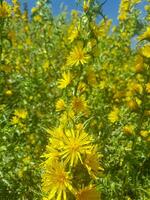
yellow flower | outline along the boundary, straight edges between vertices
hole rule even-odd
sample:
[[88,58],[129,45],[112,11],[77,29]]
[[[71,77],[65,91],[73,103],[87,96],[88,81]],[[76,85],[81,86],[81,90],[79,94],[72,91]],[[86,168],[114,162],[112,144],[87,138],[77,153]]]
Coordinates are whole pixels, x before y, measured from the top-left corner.
[[111,123],[114,123],[119,120],[119,109],[115,107],[108,115],[108,119],[109,119]]
[[88,0],[84,0],[83,4],[83,8],[84,12],[87,12],[89,8],[90,4],[90,2],[91,0],[86,1]]
[[129,88],[132,92],[133,90],[133,93],[137,93],[142,94],[143,90],[142,85],[133,81],[133,82],[130,83],[128,87],[131,87]]
[[142,56],[138,55],[136,58],[135,65],[135,71],[138,72],[138,73],[143,71],[144,65],[144,60]]
[[19,124],[20,122],[19,118],[15,116],[13,116],[11,120],[11,123],[14,124]]
[[65,71],[62,75],[62,79],[59,79],[58,82],[59,86],[58,84],[58,88],[62,88],[61,89],[65,88],[70,84],[71,80],[71,76],[70,72],[66,73]]
[[94,186],[90,185],[92,186],[88,186],[79,190],[76,194],[76,200],[100,200],[100,193],[96,190],[95,186]]
[[146,130],[142,130],[141,132],[140,130],[140,135],[145,138],[146,137],[150,134],[150,132]]
[[34,6],[31,10],[32,14],[33,13],[37,12],[38,9],[35,7]]
[[75,48],[70,52],[70,54],[67,59],[67,66],[73,66],[73,65],[77,66],[81,64],[82,64],[82,65],[87,63],[89,59],[89,55],[88,55],[83,47],[83,43],[82,42],[78,42],[77,46],[73,47]]
[[74,166],[78,163],[79,159],[81,163],[83,163],[82,159],[82,155],[85,155],[87,151],[88,152],[92,151],[92,146],[93,138],[87,134],[84,130],[78,130],[68,129],[67,131],[66,129],[63,139],[63,145],[61,154],[62,158],[62,159],[66,160],[63,162],[68,163],[69,161],[70,165],[70,166]]
[[142,55],[145,57],[150,58],[150,45],[145,45],[141,50]]
[[75,115],[73,111],[74,110],[68,110],[66,111],[62,114],[60,118],[60,122],[65,126],[66,125],[71,121],[73,120]]
[[93,149],[92,152],[87,153],[84,161],[84,165],[85,165],[88,171],[89,175],[90,175],[95,178],[97,177],[100,171],[104,171],[104,170],[100,164],[100,157],[103,157],[101,156],[100,156],[96,150],[97,149]]
[[9,4],[7,2],[3,1],[2,4],[0,2],[0,17],[9,17],[11,14],[11,8]]
[[136,128],[132,125],[125,125],[123,128],[123,132],[127,134],[133,134],[134,132],[134,128]]
[[141,40],[148,39],[149,41],[150,37],[150,27],[147,27],[146,31],[141,35],[140,35],[138,39]]
[[76,113],[81,112],[86,112],[88,107],[87,104],[87,102],[83,96],[79,96],[81,97],[73,97],[72,103],[72,107],[73,109]]
[[149,93],[150,93],[150,83],[147,83],[146,86],[146,92]]
[[51,167],[45,168],[45,171],[43,175],[42,176],[42,186],[43,192],[47,193],[46,194],[46,196],[49,200],[53,199],[60,200],[67,200],[67,190],[72,190],[71,181],[71,179],[68,172],[65,171],[65,166],[64,164],[57,161],[55,161]]
[[65,109],[65,103],[63,99],[59,99],[56,103],[56,111],[61,111]]
[[129,11],[130,5],[130,1],[126,0],[122,0],[120,4],[119,13],[118,19],[122,21],[126,20],[127,18],[128,13]]
[[137,101],[133,99],[130,99],[127,103],[128,106],[131,110],[136,111],[138,108],[139,107]]
[[89,84],[90,85],[94,87],[95,86],[96,86],[97,81],[96,80],[96,76],[95,72],[91,69],[89,69],[87,73],[87,80]]
[[81,93],[85,91],[87,86],[86,85],[84,82],[79,82],[78,87],[78,92]]
[[63,126],[58,126],[60,127],[57,127],[51,130],[52,129],[46,129],[47,133],[49,133],[51,136],[50,142],[48,146],[47,147],[49,150],[49,147],[53,147],[50,149],[54,148],[55,149],[59,149],[61,145],[62,147],[63,143],[62,140],[64,133]]
[[14,115],[18,117],[18,118],[25,119],[26,119],[28,114],[26,110],[20,109],[16,110],[15,109]]
[[42,17],[39,15],[35,15],[37,16],[33,16],[35,17],[33,18],[35,22],[41,22],[42,21]]
[[74,25],[76,24],[73,24],[69,27],[68,32],[68,40],[72,43],[78,36],[78,31],[76,26]]
[[12,91],[13,90],[8,90],[4,93],[8,96],[11,96],[13,94]]

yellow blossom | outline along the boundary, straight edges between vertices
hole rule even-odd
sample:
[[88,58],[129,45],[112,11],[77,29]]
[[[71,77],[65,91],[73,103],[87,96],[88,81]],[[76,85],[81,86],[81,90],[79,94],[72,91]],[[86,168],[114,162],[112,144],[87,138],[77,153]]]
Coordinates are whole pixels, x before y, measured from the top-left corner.
[[137,102],[135,98],[135,101],[134,99],[130,99],[127,103],[128,106],[131,110],[136,111],[138,108],[139,107]]
[[140,35],[138,39],[141,40],[148,39],[149,41],[150,37],[150,27],[147,27],[146,31],[141,35]]
[[108,118],[112,124],[113,123],[114,123],[119,120],[119,109],[115,107],[110,113],[109,112]]
[[87,86],[86,85],[84,82],[79,82],[78,87],[78,92],[81,93],[85,91]]
[[150,83],[147,83],[146,86],[146,92],[149,93],[150,93]]
[[61,111],[65,109],[65,103],[63,99],[59,99],[56,103],[56,111]]
[[48,167],[45,166],[45,170],[42,176],[42,186],[43,190],[46,194],[46,196],[49,200],[53,199],[60,200],[67,200],[67,190],[71,190],[72,191],[71,181],[71,177],[70,177],[68,172],[66,172],[65,167],[65,166],[62,162],[54,161],[53,165],[52,165]]
[[63,138],[63,145],[61,155],[62,159],[66,160],[65,161],[65,163],[68,163],[69,161],[70,166],[76,166],[79,161],[82,163],[83,163],[83,160],[82,155],[85,155],[86,152],[91,152],[93,147],[92,146],[93,138],[87,134],[84,130],[80,130],[68,129],[66,130],[65,130]]
[[14,116],[13,116],[11,120],[11,123],[15,125],[16,124],[20,123],[20,121],[18,117]]
[[145,138],[146,137],[150,134],[150,132],[146,130],[142,130],[141,132],[140,130],[140,135]]
[[25,119],[27,118],[28,112],[27,111],[22,109],[17,109],[19,110],[15,110],[14,115],[18,117],[18,118]]
[[13,90],[8,90],[4,93],[8,96],[11,96],[13,94],[12,91]]
[[68,39],[70,42],[71,44],[78,36],[78,30],[76,26],[74,25],[76,24],[73,24],[69,27],[68,32]]
[[95,186],[89,185],[91,186],[88,186],[79,190],[78,192],[77,190],[76,196],[76,200],[100,200],[100,193],[97,191]]
[[9,17],[11,14],[11,8],[9,4],[5,1],[2,1],[2,3],[0,3],[0,17]]
[[83,96],[79,96],[81,97],[73,97],[72,104],[72,108],[76,113],[81,112],[86,112],[88,108],[87,103],[87,102]]
[[141,52],[144,57],[150,58],[150,45],[144,45],[146,46],[142,47]]
[[66,125],[72,120],[74,119],[75,115],[74,111],[70,109],[66,111],[61,115],[60,120],[61,124],[65,126]]
[[77,47],[76,45],[72,51],[71,51],[69,56],[67,58],[67,66],[73,66],[73,65],[77,66],[81,64],[82,64],[82,65],[87,63],[90,57],[89,56],[86,52],[87,51],[83,48],[83,44],[82,42],[78,42],[77,45]]
[[97,149],[93,149],[92,151],[87,153],[85,157],[84,164],[85,165],[87,169],[89,174],[94,178],[96,178],[98,175],[100,171],[104,171],[103,167],[100,165],[100,159],[102,156],[95,150]]
[[41,22],[42,21],[42,17],[39,15],[35,15],[37,16],[33,16],[35,17],[33,18],[35,22]]
[[136,128],[132,125],[125,125],[123,128],[123,132],[127,134],[133,134],[134,132],[134,128]]
[[138,55],[136,58],[135,65],[135,71],[138,73],[142,72],[144,68],[144,60],[142,56]]
[[62,75],[62,79],[59,79],[58,82],[58,88],[62,88],[61,89],[65,88],[70,84],[71,80],[71,76],[70,72],[66,73],[65,71]]

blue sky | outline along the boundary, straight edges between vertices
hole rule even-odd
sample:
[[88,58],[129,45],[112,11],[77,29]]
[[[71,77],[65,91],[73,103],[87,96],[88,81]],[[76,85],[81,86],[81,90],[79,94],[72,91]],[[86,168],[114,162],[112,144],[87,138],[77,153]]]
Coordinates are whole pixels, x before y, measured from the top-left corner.
[[[119,9],[120,0],[107,0],[107,1],[104,6],[103,8],[104,14],[108,16],[109,18],[113,19],[113,23],[115,24],[117,23],[118,7]],[[60,5],[63,3],[66,7],[67,5],[68,11],[69,11],[73,9],[77,9],[76,0],[52,0],[52,7],[54,15],[57,15],[60,11]],[[36,2],[36,0],[20,0],[21,3],[26,2],[24,1],[28,2],[28,6],[30,9],[35,6]],[[143,8],[146,2],[146,0],[142,0],[142,3],[138,6],[143,9]],[[11,2],[11,0],[7,0],[7,2]],[[103,0],[100,1],[103,2]]]

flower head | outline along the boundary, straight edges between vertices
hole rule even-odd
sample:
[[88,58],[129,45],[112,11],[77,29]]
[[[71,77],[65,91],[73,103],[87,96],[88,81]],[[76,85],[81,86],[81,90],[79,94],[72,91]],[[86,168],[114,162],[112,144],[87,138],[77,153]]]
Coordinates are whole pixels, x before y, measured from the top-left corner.
[[76,194],[76,200],[100,200],[100,193],[98,192],[94,186],[87,186],[87,187],[80,189]]
[[113,123],[114,123],[119,120],[119,109],[117,108],[115,108],[109,113],[108,118],[112,124]]
[[150,45],[145,45],[141,50],[142,55],[145,57],[150,58]]
[[91,151],[92,149],[92,141],[93,141],[92,137],[87,134],[84,130],[76,130],[70,129],[72,130],[67,129],[69,130],[66,130],[63,139],[63,145],[61,155],[62,157],[65,161],[67,163],[69,162],[71,166],[73,166],[77,164],[80,159],[81,164],[82,162],[82,155],[85,155],[87,151]]
[[9,17],[11,13],[11,9],[10,5],[6,2],[4,0],[4,3],[3,1],[1,5],[0,3],[0,17]]
[[150,37],[150,27],[148,27],[146,31],[141,35],[140,35],[138,39],[141,40],[148,39],[149,41]]
[[78,42],[77,46],[75,46],[73,50],[71,52],[67,59],[67,66],[72,66],[74,65],[78,66],[78,65],[82,64],[82,65],[87,63],[89,59],[89,55],[88,55],[83,47],[83,43],[82,42]]
[[61,111],[65,109],[65,103],[63,99],[59,99],[56,103],[56,111]]
[[45,171],[42,177],[42,186],[43,190],[48,198],[50,200],[55,198],[57,200],[66,200],[67,198],[67,194],[66,196],[67,190],[72,190],[71,181],[71,179],[68,172],[65,171],[65,166],[64,164],[57,161],[54,161],[53,165],[46,167],[45,165]]
[[87,102],[83,96],[79,96],[81,97],[73,97],[72,103],[72,107],[75,112],[82,112],[87,111],[88,105],[87,107]]
[[95,148],[92,150],[92,152],[87,153],[84,161],[84,164],[88,171],[89,175],[90,175],[95,178],[96,178],[100,171],[104,171],[103,167],[100,165],[100,157],[102,157],[102,155],[99,155]]
[[62,75],[62,79],[59,79],[58,82],[58,87],[62,89],[65,88],[70,84],[71,80],[71,75],[68,71],[68,73],[64,72]]
[[28,114],[26,110],[22,109],[15,110],[15,113],[14,113],[16,117],[23,119],[26,119]]

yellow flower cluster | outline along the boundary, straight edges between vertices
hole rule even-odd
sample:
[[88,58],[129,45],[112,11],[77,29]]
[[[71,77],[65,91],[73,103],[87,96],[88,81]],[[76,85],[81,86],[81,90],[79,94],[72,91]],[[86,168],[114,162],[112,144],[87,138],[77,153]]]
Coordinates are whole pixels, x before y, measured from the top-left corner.
[[[46,130],[51,135],[47,149],[46,153],[43,155],[46,159],[43,165],[44,172],[42,177],[43,185],[42,183],[43,190],[47,198],[51,199],[55,198],[59,200],[64,200],[68,199],[68,197],[72,195],[76,196],[76,199],[89,199],[93,196],[93,200],[98,200],[100,195],[94,188],[94,184],[87,187],[80,189],[76,186],[73,188],[73,182],[79,178],[77,186],[81,181],[83,187],[83,185],[82,175],[84,178],[84,173],[87,172],[89,177],[94,180],[99,174],[99,170],[104,170],[100,165],[100,158],[98,154],[97,150],[93,143],[93,138],[85,132],[81,124],[77,126],[76,125],[76,129],[71,128],[71,129],[63,127],[59,127],[52,130]],[[84,172],[82,168],[85,168],[86,171]],[[78,178],[77,170],[78,170],[79,176]]]
[[130,200],[136,199],[149,200],[150,174],[149,166],[150,156],[149,150],[150,140],[150,31],[149,25],[150,15],[150,0],[145,7],[146,13],[140,16],[140,6],[136,6],[141,0],[121,0],[118,19],[119,23],[115,25],[111,20],[103,15],[99,0],[86,0],[78,1],[82,6],[81,11],[73,10],[69,19],[65,11],[58,17],[53,16],[48,0],[39,0],[31,12],[20,8],[21,1],[13,0],[11,6],[4,0],[0,4],[0,27],[2,34],[0,34],[0,131],[1,138],[0,145],[0,175],[1,179],[0,188],[0,197],[7,193],[6,199],[13,199],[12,194],[15,194],[15,199],[71,200],[89,200],[112,199],[119,200],[126,199]]

